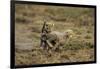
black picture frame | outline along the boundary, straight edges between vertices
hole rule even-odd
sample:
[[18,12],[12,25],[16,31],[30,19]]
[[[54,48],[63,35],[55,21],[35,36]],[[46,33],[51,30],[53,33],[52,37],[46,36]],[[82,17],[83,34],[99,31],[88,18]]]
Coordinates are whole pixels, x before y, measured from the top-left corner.
[[[11,21],[11,26],[10,24],[11,28],[10,31],[12,32],[10,33],[11,35],[10,34],[11,40],[10,38],[11,44],[11,56],[10,61],[11,59],[10,63],[10,67],[13,68],[21,68],[34,67],[39,67],[50,66],[54,66],[67,65],[71,65],[84,64],[89,64],[96,63],[96,6],[94,5],[88,5],[74,4],[70,4],[58,3],[54,3],[42,2],[28,1],[11,1],[11,19],[10,17]],[[48,64],[44,64],[30,65],[26,66],[28,65],[16,66],[15,65],[15,4],[30,4],[43,5],[48,5],[61,6],[77,7],[93,8],[94,8],[95,11],[94,16],[95,16],[94,19],[95,17],[94,21],[95,19],[94,28],[95,33],[94,36],[94,45],[95,43],[94,52],[94,61],[82,62],[76,62],[66,63],[62,63]]]

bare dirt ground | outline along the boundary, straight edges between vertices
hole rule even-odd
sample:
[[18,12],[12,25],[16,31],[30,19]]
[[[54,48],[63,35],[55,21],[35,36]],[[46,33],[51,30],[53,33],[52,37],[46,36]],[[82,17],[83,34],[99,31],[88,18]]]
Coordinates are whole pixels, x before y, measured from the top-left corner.
[[[15,12],[16,12],[15,15],[15,64],[18,65],[27,65],[42,64],[59,63],[64,63],[77,62],[94,61],[94,9],[92,8],[84,8],[66,7],[61,7],[51,6],[35,5],[21,4],[23,5],[17,4],[16,3]],[[56,52],[52,52],[51,56],[44,50],[40,48],[40,35],[43,24],[43,20],[45,19],[50,23],[55,23],[54,30],[59,31],[63,31],[69,29],[73,30],[75,34],[75,36],[68,41],[66,41],[66,43],[63,47],[62,45],[62,49]]]

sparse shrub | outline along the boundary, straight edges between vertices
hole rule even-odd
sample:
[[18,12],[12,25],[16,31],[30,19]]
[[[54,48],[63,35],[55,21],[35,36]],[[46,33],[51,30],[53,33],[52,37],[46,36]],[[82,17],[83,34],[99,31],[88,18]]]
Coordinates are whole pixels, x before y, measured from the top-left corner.
[[86,48],[94,48],[94,44],[89,42],[86,42],[85,46],[86,44]]
[[87,33],[92,33],[92,31],[91,30],[87,30]]
[[83,38],[87,39],[91,39],[92,38],[91,35],[87,35]]

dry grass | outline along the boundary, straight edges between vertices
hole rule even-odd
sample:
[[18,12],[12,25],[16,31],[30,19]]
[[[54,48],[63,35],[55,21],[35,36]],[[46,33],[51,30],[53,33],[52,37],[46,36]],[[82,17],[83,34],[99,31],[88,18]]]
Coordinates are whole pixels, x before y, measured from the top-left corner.
[[[94,19],[93,12],[94,14],[94,9],[90,8],[83,8],[65,7],[47,6],[29,5],[25,4],[19,5],[21,4],[16,4],[15,12],[16,10],[15,19],[15,55],[15,64],[18,65],[29,65],[40,64],[61,63],[78,62],[90,61],[94,61]],[[43,25],[43,22],[44,18],[48,21],[46,22],[54,23],[55,25],[54,30],[61,31],[68,30],[66,29],[71,29],[74,31],[75,35],[75,36],[68,41],[66,43],[59,51],[53,52],[50,56],[47,52],[40,48],[40,35],[41,29]]]

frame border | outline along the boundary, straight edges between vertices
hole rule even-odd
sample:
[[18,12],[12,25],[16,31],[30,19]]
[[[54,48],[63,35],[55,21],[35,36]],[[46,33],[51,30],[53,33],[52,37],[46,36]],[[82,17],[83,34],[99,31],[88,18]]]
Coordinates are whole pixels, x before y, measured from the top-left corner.
[[[10,68],[21,68],[36,67],[43,67],[47,66],[46,67],[50,66],[54,66],[69,65],[73,65],[88,64],[92,64],[97,62],[97,54],[96,49],[97,43],[96,39],[97,37],[96,30],[97,32],[96,27],[97,29],[96,24],[96,11],[97,13],[96,9],[97,11],[96,5],[87,5],[73,4],[60,3],[56,3],[44,2],[28,1],[15,1],[17,0],[13,1],[11,0],[10,3],[11,3],[10,6],[10,12],[11,10],[10,15],[11,13],[10,20],[11,20],[10,23],[11,24],[10,27],[11,25],[10,30],[10,49],[11,47],[10,54],[11,54],[10,57]],[[94,23],[95,21],[94,26],[94,45],[95,43],[94,52],[94,61],[89,61],[81,62],[77,62],[65,63],[61,63],[47,64],[41,64],[31,65],[27,65],[15,66],[15,4],[29,4],[44,5],[49,5],[53,6],[51,5],[56,6],[62,6],[77,7],[90,8],[94,8],[95,12],[94,13],[94,21],[95,19]]]

